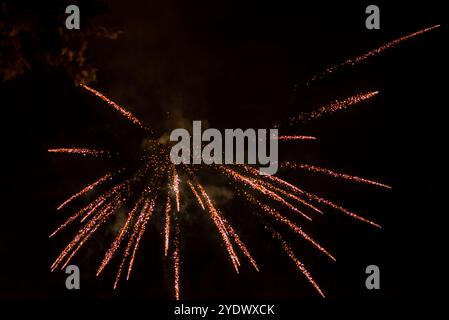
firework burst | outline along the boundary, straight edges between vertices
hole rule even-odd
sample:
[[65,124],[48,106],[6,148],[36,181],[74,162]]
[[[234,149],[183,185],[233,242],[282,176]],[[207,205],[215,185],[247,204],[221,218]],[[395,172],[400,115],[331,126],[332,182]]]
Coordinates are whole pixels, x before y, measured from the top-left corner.
[[[324,298],[325,294],[303,262],[298,259],[291,246],[274,227],[265,222],[265,217],[269,217],[280,225],[284,225],[306,241],[314,248],[335,262],[336,258],[291,219],[296,216],[311,222],[315,214],[322,214],[325,207],[329,207],[348,216],[376,227],[381,227],[376,223],[343,207],[276,176],[262,175],[254,167],[246,165],[200,165],[194,166],[180,165],[176,166],[169,160],[169,146],[153,139],[146,150],[146,154],[142,159],[142,166],[136,172],[123,177],[127,167],[105,174],[70,197],[56,208],[60,210],[70,205],[77,199],[82,197],[100,187],[106,190],[71,216],[50,235],[52,237],[70,224],[78,220],[82,224],[73,238],[62,251],[51,266],[52,271],[66,266],[85,243],[121,209],[131,208],[127,213],[126,218],[109,248],[98,266],[97,275],[101,274],[110,263],[113,257],[121,253],[121,261],[115,276],[114,288],[116,288],[125,271],[127,280],[131,275],[135,259],[148,224],[159,211],[164,222],[164,247],[161,254],[171,257],[173,276],[174,299],[180,299],[182,255],[180,243],[182,234],[180,225],[185,199],[193,199],[204,214],[211,219],[224,245],[230,264],[237,273],[241,267],[240,255],[244,256],[257,272],[260,267],[234,227],[229,223],[217,206],[207,189],[200,181],[199,172],[208,170],[227,179],[238,195],[257,212],[266,228],[280,244],[282,249],[318,294]],[[357,94],[348,98],[331,102],[310,113],[302,114],[289,118],[288,125],[309,121],[347,108],[373,98],[377,95],[379,91],[372,91]],[[286,169],[304,170],[313,174],[323,174],[331,177],[387,189],[392,188],[387,184],[311,165],[287,162],[281,164],[281,168]],[[368,53],[327,69],[325,73],[315,76],[314,81],[346,65],[354,65],[397,45],[401,42],[438,27],[434,26],[397,39]],[[146,132],[150,130],[137,117],[101,93],[82,83],[81,87],[98,97],[118,112],[126,119]],[[101,151],[83,148],[48,149],[49,152],[99,156],[112,155],[107,151]],[[278,136],[280,141],[302,141],[315,140],[315,137],[298,135]],[[163,209],[157,210],[159,201]]]

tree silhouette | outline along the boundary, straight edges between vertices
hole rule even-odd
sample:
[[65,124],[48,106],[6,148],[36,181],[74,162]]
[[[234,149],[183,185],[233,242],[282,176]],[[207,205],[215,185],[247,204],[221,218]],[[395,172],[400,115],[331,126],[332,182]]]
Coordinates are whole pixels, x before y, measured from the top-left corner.
[[91,42],[103,38],[114,40],[120,35],[120,31],[115,30],[110,26],[104,26],[98,18],[103,13],[107,11],[107,6],[104,1],[96,0],[88,0],[72,1],[72,4],[77,4],[82,8],[81,12],[82,26],[80,30],[66,30],[65,25],[65,7],[68,3],[61,3],[57,1],[41,0],[34,0],[33,2],[17,0],[5,0],[0,5],[0,78],[4,81],[12,80],[32,69],[42,66],[57,68],[64,70],[77,83],[81,82],[88,83],[96,80],[96,68],[89,63],[87,56],[88,47]]

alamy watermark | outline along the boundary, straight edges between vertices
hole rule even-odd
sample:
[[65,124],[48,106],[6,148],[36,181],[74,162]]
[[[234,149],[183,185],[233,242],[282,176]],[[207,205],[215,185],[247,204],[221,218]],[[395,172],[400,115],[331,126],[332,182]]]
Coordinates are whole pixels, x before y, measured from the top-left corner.
[[376,289],[376,290],[380,289],[380,270],[378,266],[376,265],[369,265],[368,267],[367,265],[365,272],[368,276],[365,281],[365,285],[368,290],[371,290]]
[[79,290],[80,288],[80,271],[78,266],[74,265],[70,265],[66,267],[65,272],[65,273],[69,275],[66,279],[65,284],[66,288],[70,290],[74,289]]
[[[201,121],[193,121],[192,134],[187,130],[183,128],[179,128],[172,131],[170,135],[170,141],[177,142],[171,149],[170,156],[172,163],[177,164],[256,164],[260,166],[259,170],[261,174],[272,175],[276,173],[278,169],[278,129],[248,129],[244,130],[240,129],[224,129],[224,138],[222,132],[217,129],[209,128],[202,132],[201,125]],[[203,146],[203,142],[208,143]]]
[[65,25],[68,30],[74,30],[72,29],[79,30],[80,28],[80,10],[78,6],[76,5],[70,5],[66,7],[65,13],[68,14],[65,21]]
[[365,25],[368,30],[379,30],[380,28],[380,10],[378,6],[376,5],[370,5],[366,7],[365,12],[368,15],[365,21]]

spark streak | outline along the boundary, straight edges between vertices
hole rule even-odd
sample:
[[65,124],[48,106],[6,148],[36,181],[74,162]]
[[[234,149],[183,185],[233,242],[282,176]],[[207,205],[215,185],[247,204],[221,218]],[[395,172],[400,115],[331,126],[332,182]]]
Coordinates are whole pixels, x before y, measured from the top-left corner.
[[229,177],[230,177],[237,181],[245,183],[247,185],[271,198],[271,199],[279,202],[283,204],[293,211],[295,211],[308,220],[312,220],[310,217],[288,202],[281,197],[277,194],[269,190],[257,182],[256,180],[248,178],[237,172],[231,169],[223,168],[223,172],[227,173]]
[[325,115],[331,114],[349,107],[374,97],[380,92],[378,91],[371,91],[369,92],[356,94],[343,100],[336,100],[330,103],[323,106],[316,110],[309,113],[303,113],[297,116],[289,118],[289,125],[292,125],[296,123],[304,123],[321,117]]
[[261,202],[249,194],[244,194],[249,203],[258,206],[263,211],[278,221],[286,225],[296,233],[306,240],[310,242],[313,246],[326,255],[334,261],[336,261],[335,257],[331,254],[317,242],[299,227],[287,218],[282,215],[277,211],[271,207]]
[[57,207],[57,210],[60,210],[69,203],[75,199],[85,194],[104,182],[112,177],[112,173],[107,173],[107,174],[103,176],[94,182],[90,184],[77,193],[72,196],[64,202]]
[[229,238],[228,233],[224,224],[223,220],[221,216],[215,207],[204,189],[197,181],[196,186],[200,193],[204,199],[212,220],[216,226],[221,236],[233,264],[234,268],[237,273],[239,272],[239,268],[240,263]]
[[438,24],[431,27],[425,28],[407,35],[398,38],[383,45],[379,47],[369,51],[361,55],[347,60],[342,63],[329,67],[323,72],[313,77],[310,82],[312,82],[323,79],[328,75],[338,70],[343,67],[348,66],[353,66],[366,60],[370,58],[378,55],[387,50],[395,47],[401,43],[412,38],[441,27],[442,26]]
[[370,220],[364,218],[355,213],[352,212],[347,209],[336,204],[331,201],[318,196],[300,189],[297,187],[279,178],[271,176],[266,176],[271,180],[276,182],[287,187],[296,192],[298,192],[304,195],[310,199],[315,201],[319,203],[323,203],[356,219],[367,223],[379,228],[381,228],[380,225]]
[[136,204],[133,209],[129,212],[128,217],[125,223],[122,227],[119,234],[115,239],[108,251],[106,253],[104,258],[97,271],[97,276],[101,274],[101,273],[110,261],[115,254],[118,249],[119,249],[120,245],[125,237],[126,233],[128,232],[130,225],[130,224],[142,202],[142,197]]
[[[298,187],[278,177],[267,175],[263,175],[264,178],[273,182],[301,195],[306,196],[308,199],[313,200],[319,203],[322,203],[348,215],[356,219],[372,225],[378,228],[382,228],[380,225],[370,220],[364,218],[353,212],[352,212],[345,208],[336,204],[331,201],[318,196],[314,194],[301,189]],[[249,166],[244,166],[245,169],[254,173],[260,175],[257,170]]]
[[203,202],[197,191],[196,191],[194,186],[193,185],[190,180],[188,180],[188,184],[192,191],[192,192],[196,198],[198,203],[199,203],[202,209],[205,210],[205,207]]
[[311,274],[305,266],[295,255],[289,244],[284,240],[278,232],[272,231],[273,233],[273,237],[277,239],[281,242],[281,245],[284,250],[287,254],[293,261],[300,272],[306,277],[309,282],[324,299],[326,297],[325,296],[323,292],[312,276]]
[[176,232],[174,244],[175,248],[173,253],[174,277],[174,284],[175,298],[176,300],[180,300],[180,258],[179,237],[179,233],[180,233],[179,229],[179,225],[177,224],[176,228]]
[[81,221],[82,222],[94,212],[104,204],[107,200],[116,195],[119,190],[124,186],[121,184],[108,191],[86,206],[73,215],[68,219],[57,229],[50,235],[50,238],[54,236],[57,233],[68,225],[79,217],[85,214]]
[[180,182],[178,174],[174,166],[173,169],[173,177],[172,188],[175,194],[176,208],[178,213],[180,210],[180,199],[179,182]]
[[98,97],[120,113],[127,119],[136,125],[143,129],[147,129],[138,118],[133,115],[132,113],[123,108],[113,101],[111,100],[103,94],[92,88],[80,82],[80,86],[84,88]]
[[302,204],[302,205],[306,206],[315,211],[318,213],[323,214],[323,212],[319,209],[303,199],[293,194],[288,192],[281,188],[277,187],[274,185],[262,179],[256,179],[258,183],[259,183],[267,188],[279,193]]
[[111,215],[113,211],[112,209],[115,204],[116,207],[120,203],[111,203],[104,208],[90,221],[82,228],[71,242],[67,246],[61,253],[52,265],[51,268],[52,271],[56,269],[67,255],[71,252],[72,253],[65,263],[67,264],[73,256],[84,243],[85,241],[89,239],[92,234],[96,231],[99,226],[105,222],[107,218]]
[[153,198],[150,202],[146,210],[141,223],[140,224],[140,229],[138,234],[136,240],[131,258],[126,279],[129,280],[130,276],[133,266],[136,254],[142,237],[144,233],[149,220],[154,210],[155,203],[157,198]]
[[97,209],[103,204],[105,200],[98,200],[100,201],[90,203],[89,205],[80,210],[69,218],[52,233],[49,237],[50,238],[57,234],[59,232],[68,225],[79,217],[86,212],[87,212],[86,216]]
[[367,179],[342,173],[335,172],[328,169],[310,165],[287,162],[282,164],[281,163],[281,168],[298,169],[303,169],[307,171],[313,172],[320,173],[334,177],[348,180],[353,181],[360,183],[368,184],[388,189],[391,189],[392,187],[388,185],[382,183]]
[[170,235],[170,215],[171,207],[170,200],[171,202],[170,196],[168,193],[167,196],[165,211],[165,240],[164,255],[167,256],[169,247]]
[[98,157],[103,156],[108,156],[111,154],[107,151],[97,150],[85,148],[57,148],[53,149],[48,149],[48,152],[53,153],[62,153],[73,154],[77,154],[85,156],[89,155]]
[[256,262],[248,250],[246,246],[240,239],[238,235],[230,224],[222,217],[222,219],[226,228],[228,232],[232,237],[237,245],[243,253],[248,259],[255,269],[257,271],[259,271],[259,269]]
[[310,136],[295,136],[292,135],[288,136],[280,136],[279,135],[278,140],[282,141],[297,140],[316,140],[316,137]]
[[135,223],[133,227],[131,236],[130,236],[126,247],[124,252],[122,256],[122,260],[117,272],[116,277],[116,278],[113,289],[114,288],[115,290],[120,280],[123,269],[127,259],[131,252],[131,249],[138,235],[141,225],[144,220],[146,212],[150,204],[150,200],[146,199],[142,209],[141,209],[136,222]]

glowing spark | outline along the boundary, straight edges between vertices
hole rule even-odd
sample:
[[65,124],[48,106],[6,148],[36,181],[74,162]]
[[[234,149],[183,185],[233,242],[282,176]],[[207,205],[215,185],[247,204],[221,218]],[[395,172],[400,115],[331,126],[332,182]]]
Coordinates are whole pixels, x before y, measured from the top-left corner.
[[302,204],[317,212],[321,214],[323,214],[323,212],[319,209],[303,199],[295,195],[288,192],[281,188],[279,188],[268,182],[261,179],[257,179],[258,182],[262,185],[277,192]]
[[356,219],[374,226],[378,228],[382,227],[378,224],[372,221],[362,217],[359,215],[350,211],[349,210],[334,203],[328,200],[307,192],[306,195],[311,199],[315,200],[320,203],[323,203],[346,214]]
[[263,203],[256,199],[252,196],[246,193],[245,192],[245,196],[248,201],[262,209],[264,212],[271,216],[276,220],[286,225],[287,226],[306,240],[310,242],[313,246],[326,255],[334,261],[336,261],[335,257],[331,254],[317,242],[305,232],[298,226],[271,207]]
[[82,223],[88,217],[92,214],[104,203],[110,198],[118,193],[123,186],[123,184],[120,184],[99,197],[88,205],[83,208],[73,215],[57,229],[50,235],[50,238],[54,236],[57,233],[68,225],[82,215],[85,214],[81,221]]
[[316,140],[316,137],[310,136],[279,136],[278,139],[279,140],[283,141],[294,140]]
[[130,121],[138,126],[143,129],[147,129],[137,117],[136,117],[130,112],[126,110],[113,101],[111,100],[103,94],[92,88],[82,83],[80,83],[80,87],[81,86],[98,97],[104,101],[109,105],[119,112],[126,118]]
[[68,219],[53,232],[49,237],[50,238],[57,234],[60,231],[87,211],[87,214],[90,215],[90,213],[94,211],[103,204],[105,200],[102,199],[100,200],[92,203],[80,210]]
[[191,188],[192,192],[195,196],[202,209],[205,210],[205,208],[204,204],[197,191],[196,191],[194,186],[193,185],[190,181],[187,181],[190,188]]
[[295,255],[289,244],[282,238],[280,234],[274,231],[272,231],[273,233],[273,237],[277,239],[281,242],[281,245],[284,250],[291,259],[292,259],[296,266],[300,271],[307,279],[311,285],[315,288],[322,297],[325,298],[325,296],[323,292],[314,279],[310,273],[306,268],[304,265]]
[[150,204],[150,200],[146,199],[142,209],[140,211],[139,215],[135,224],[132,229],[133,231],[129,239],[126,247],[124,252],[122,256],[122,261],[117,272],[116,279],[114,284],[114,288],[115,290],[121,277],[122,271],[127,259],[131,252],[132,245],[134,244],[136,238],[137,238],[140,228],[140,227],[143,222],[144,221],[146,212]]
[[303,113],[298,116],[289,118],[289,124],[291,125],[295,123],[303,123],[315,119],[319,118],[325,115],[334,113],[338,111],[342,110],[359,103],[372,98],[377,95],[380,91],[372,91],[370,92],[357,94],[353,96],[347,98],[343,100],[336,100],[316,110],[309,113]]
[[60,254],[51,267],[51,271],[55,270],[58,266],[71,251],[72,253],[66,261],[62,268],[69,262],[74,255],[98,228],[98,227],[104,223],[107,219],[121,203],[118,199],[114,199],[117,201],[112,201],[104,208],[90,221],[83,227],[81,229],[75,237]]
[[165,245],[164,252],[166,257],[168,252],[169,247],[170,231],[170,215],[171,207],[170,200],[170,196],[168,193],[167,198],[165,212]]
[[175,299],[178,300],[180,299],[180,265],[179,234],[179,227],[177,224],[176,231],[176,235],[174,244],[175,248],[173,254],[174,274],[174,283]]
[[231,177],[235,180],[250,186],[254,189],[264,194],[273,200],[279,202],[283,204],[293,211],[298,213],[305,218],[309,220],[313,220],[310,217],[288,202],[281,197],[277,194],[269,190],[257,182],[257,180],[246,177],[235,171],[231,169],[227,168],[222,168],[223,172],[227,173],[227,175]]
[[[248,259],[255,269],[259,271],[257,264],[247,249],[245,244],[241,241],[238,235],[230,224],[226,220],[225,218],[219,215],[218,211],[214,209],[217,215],[225,229],[226,232],[231,235],[237,245]],[[196,191],[194,185],[188,179],[188,183],[192,190],[195,195],[198,202],[204,210],[206,209],[200,195]],[[210,200],[207,194],[200,184],[195,180],[196,183],[200,191],[207,201]],[[240,264],[236,256],[236,264],[238,265]],[[231,245],[231,250],[228,250],[228,252],[232,252],[233,250]],[[189,174],[193,173],[188,169]],[[237,273],[239,268],[236,268]],[[233,259],[232,255],[230,259]],[[226,240],[225,243],[226,245]]]
[[226,228],[228,232],[232,237],[237,245],[248,259],[255,269],[257,271],[259,271],[259,269],[256,262],[251,255],[246,246],[240,239],[238,235],[229,223],[222,217],[222,219]]
[[62,153],[73,154],[77,154],[85,156],[88,155],[100,157],[98,156],[108,156],[111,154],[110,153],[106,151],[96,150],[85,148],[57,148],[55,149],[48,149],[48,152],[53,153]]
[[119,234],[115,239],[108,251],[106,253],[104,258],[97,271],[97,277],[101,273],[110,261],[115,254],[123,240],[125,236],[128,231],[130,224],[136,213],[142,201],[142,197],[136,204],[133,209],[129,212],[128,217],[125,223],[122,227]]
[[319,203],[323,203],[354,218],[372,225],[376,227],[381,228],[379,224],[364,218],[352,212],[347,209],[336,204],[326,199],[320,197],[314,194],[304,191],[293,185],[277,177],[273,176],[265,176],[266,178],[278,183],[294,191],[304,195],[310,199],[314,200]]
[[375,49],[369,51],[359,56],[349,59],[344,62],[330,67],[320,74],[315,76],[311,80],[311,82],[323,79],[326,76],[332,73],[345,66],[351,65],[352,66],[362,62],[372,57],[376,56],[380,54],[384,51],[395,47],[402,42],[403,42],[417,36],[435,29],[439,28],[441,25],[438,24],[431,27],[425,28],[418,31],[396,39],[381,46]]
[[381,228],[379,224],[364,218],[352,212],[347,209],[336,204],[326,199],[320,197],[316,195],[303,190],[292,184],[282,179],[275,176],[270,175],[266,175],[262,176],[257,170],[249,166],[244,166],[245,170],[251,171],[255,174],[258,174],[265,179],[270,180],[289,189],[294,192],[298,193],[305,196],[309,199],[313,200],[319,203],[323,203],[354,218],[372,225],[376,227]]
[[91,228],[87,230],[86,234],[82,240],[78,243],[77,247],[73,250],[71,254],[67,259],[63,266],[62,265],[61,270],[65,268],[69,263],[74,256],[84,244],[96,231],[101,225],[105,223],[110,216],[111,216],[115,209],[115,208],[109,207],[107,207],[106,211],[105,209],[105,214],[99,221],[99,223],[97,223]]
[[195,182],[197,188],[204,199],[212,220],[216,226],[221,236],[233,264],[235,270],[238,274],[239,270],[238,267],[240,264],[239,260],[230,241],[227,231],[222,218],[210,199],[203,187],[197,182]]
[[155,206],[156,198],[155,198],[150,201],[150,203],[146,210],[143,220],[140,224],[140,228],[135,244],[131,258],[126,279],[129,280],[130,275],[132,270],[136,254],[142,237],[145,231],[147,223],[150,218]]
[[322,173],[336,178],[339,178],[348,180],[372,185],[388,189],[392,188],[391,186],[374,181],[363,178],[342,173],[335,172],[328,169],[310,165],[304,164],[298,164],[289,162],[285,162],[287,163],[281,164],[281,167],[292,169],[303,169],[312,172]]
[[98,185],[108,180],[112,177],[112,174],[111,173],[107,173],[107,174],[87,186],[77,193],[72,196],[56,208],[59,210],[75,199],[85,194],[93,189]]
[[[278,192],[284,195],[285,196],[295,200],[315,211],[321,214],[323,214],[323,212],[319,209],[303,199],[298,197],[295,195],[281,188],[276,187],[275,185],[263,179],[264,178],[266,178],[262,175],[261,175],[259,171],[248,165],[243,165],[242,167],[246,172],[256,176],[255,181],[271,190]],[[275,179],[271,179],[269,180],[274,180],[275,182]],[[286,185],[290,186],[290,184]],[[291,186],[294,187],[292,184]]]
[[181,211],[180,210],[180,206],[179,183],[180,181],[176,170],[174,166],[173,169],[173,179],[172,188],[175,194],[176,206],[177,212]]

